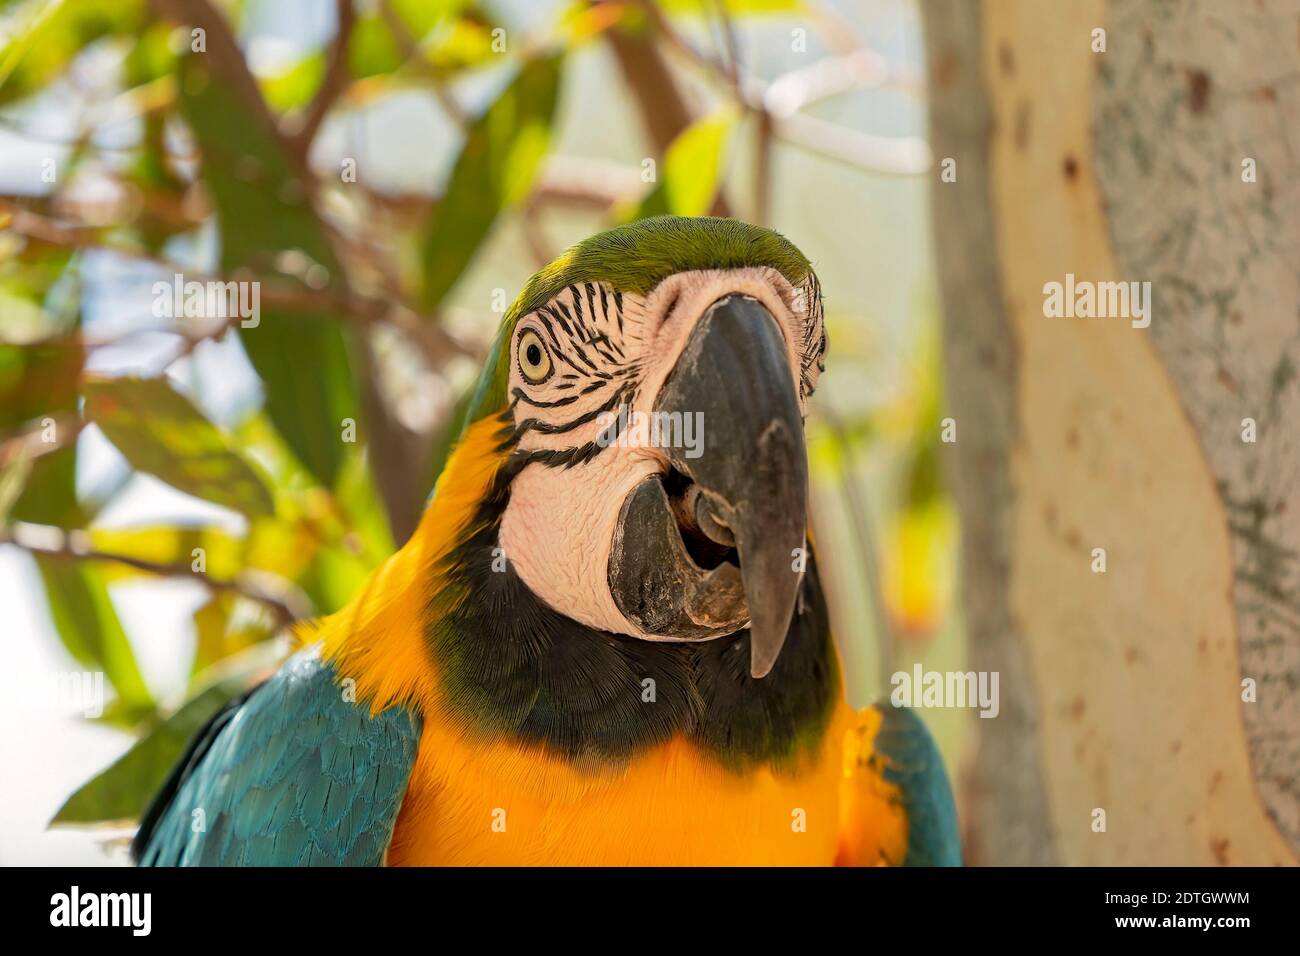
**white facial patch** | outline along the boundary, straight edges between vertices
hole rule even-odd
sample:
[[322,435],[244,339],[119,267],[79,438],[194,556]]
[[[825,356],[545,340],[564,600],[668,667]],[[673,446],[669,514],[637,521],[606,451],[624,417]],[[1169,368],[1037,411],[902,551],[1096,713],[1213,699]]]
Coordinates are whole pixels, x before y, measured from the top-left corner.
[[[714,302],[734,293],[753,297],[771,313],[782,329],[802,409],[815,386],[825,348],[820,292],[813,273],[796,288],[774,268],[752,268],[682,272],[665,279],[647,295],[620,294],[594,283],[570,286],[543,307],[520,318],[514,331],[509,391],[521,451],[534,457],[513,480],[499,538],[506,557],[529,589],[553,609],[589,627],[651,640],[673,639],[644,633],[618,610],[609,588],[608,564],[624,499],[639,482],[667,470],[667,455],[652,442],[611,440],[610,421],[621,413],[627,422],[646,421],[653,412],[655,400],[699,320]],[[543,362],[531,351],[540,345],[548,351]]]

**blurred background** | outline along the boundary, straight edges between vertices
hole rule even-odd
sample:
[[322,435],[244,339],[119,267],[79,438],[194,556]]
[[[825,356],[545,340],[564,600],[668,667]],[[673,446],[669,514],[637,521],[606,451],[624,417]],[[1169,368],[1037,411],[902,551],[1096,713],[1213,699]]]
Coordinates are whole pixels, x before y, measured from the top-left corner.
[[[965,669],[963,627],[953,599],[959,529],[938,471],[941,394],[937,298],[930,250],[924,64],[920,10],[909,0],[676,0],[590,3],[541,0],[238,0],[234,2],[30,1],[0,3],[0,604],[8,689],[0,698],[0,863],[120,863],[134,818],[197,725],[285,651],[278,633],[289,620],[333,612],[412,529],[459,422],[458,412],[502,313],[530,275],[571,243],[616,223],[658,213],[731,215],[779,229],[814,262],[824,291],[832,350],[809,427],[816,532],[853,704],[885,694],[894,669]],[[184,278],[259,281],[261,324],[251,336],[226,319],[171,317],[154,285]],[[925,714],[955,774],[967,748],[971,711],[931,710]],[[103,673],[106,704],[97,715],[74,678]],[[344,419],[355,421],[355,442],[341,438]]]
[[[1226,5],[1135,0],[156,0],[0,0],[0,829],[0,863],[121,863],[130,826],[197,726],[284,655],[286,624],[336,610],[412,530],[440,469],[495,326],[528,277],[571,243],[617,223],[660,213],[730,215],[779,229],[814,262],[825,296],[831,350],[809,422],[813,525],[852,704],[886,695],[896,671],[973,672],[1000,679],[997,717],[951,706],[922,709],[954,780],[968,861],[989,864],[1296,864],[1300,850],[1300,88],[1294,81],[1299,0]],[[1060,316],[1044,304],[1048,288],[1073,281],[1146,284],[1144,325],[1122,315]],[[177,278],[257,284],[260,324],[175,310]]]

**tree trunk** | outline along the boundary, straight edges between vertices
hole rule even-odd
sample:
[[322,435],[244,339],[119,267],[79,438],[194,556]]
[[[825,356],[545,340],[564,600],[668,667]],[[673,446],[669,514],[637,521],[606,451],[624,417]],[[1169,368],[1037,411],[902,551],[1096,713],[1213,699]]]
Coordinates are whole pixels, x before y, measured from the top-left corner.
[[[1295,864],[1300,848],[1300,319],[1300,75],[1296,67],[1300,3],[1036,2],[924,2],[934,155],[956,160],[956,181],[933,185],[936,252],[943,301],[948,412],[957,422],[957,442],[946,447],[963,524],[964,583],[973,669],[1001,672],[1001,715],[978,723],[979,743],[965,787],[970,857],[979,864]],[[1045,283],[1065,283],[1150,282],[1149,328],[1138,317],[1049,317]]]

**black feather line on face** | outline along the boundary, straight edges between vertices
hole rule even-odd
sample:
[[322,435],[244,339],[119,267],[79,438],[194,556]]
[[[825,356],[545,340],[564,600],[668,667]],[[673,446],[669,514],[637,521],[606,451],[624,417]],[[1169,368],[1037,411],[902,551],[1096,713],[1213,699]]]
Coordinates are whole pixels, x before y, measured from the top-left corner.
[[[782,763],[821,743],[840,687],[826,605],[811,554],[800,600],[783,652],[771,674],[758,681],[749,676],[749,631],[702,643],[653,643],[586,627],[544,604],[523,582],[506,556],[505,569],[493,571],[501,518],[509,498],[510,481],[528,462],[512,457],[478,512],[465,542],[444,560],[441,572],[449,587],[430,601],[426,633],[451,714],[487,736],[540,745],[558,757],[594,769],[625,760],[681,734],[727,767],[740,771],[757,763]],[[654,701],[644,700],[652,686]]]
[[[544,408],[555,408],[567,406],[575,402],[590,389],[585,389],[580,393],[550,402],[532,399],[520,388],[516,387],[512,390],[513,401],[511,406],[512,410],[519,402],[533,407]],[[567,387],[571,389],[572,385],[562,385],[557,387]]]
[[531,430],[543,434],[563,434],[596,420],[602,414],[611,412],[622,402],[629,398],[634,389],[631,383],[625,383],[603,404],[567,422],[553,423],[534,418],[527,419],[519,423],[516,429],[517,434],[520,438]]
[[572,340],[571,346],[581,361],[590,369],[592,373],[598,373],[602,370],[596,363],[592,361],[583,348],[581,342],[577,340]]

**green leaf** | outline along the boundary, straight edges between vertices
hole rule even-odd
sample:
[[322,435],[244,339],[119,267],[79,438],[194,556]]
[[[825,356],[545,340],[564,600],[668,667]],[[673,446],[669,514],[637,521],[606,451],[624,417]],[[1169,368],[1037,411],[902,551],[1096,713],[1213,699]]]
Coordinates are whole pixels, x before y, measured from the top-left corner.
[[47,524],[67,529],[83,527],[87,517],[77,501],[76,490],[77,451],[75,443],[71,443],[34,459],[23,492],[11,508],[11,517],[15,520],[39,524]]
[[[145,525],[122,529],[93,528],[87,533],[95,550],[158,565],[187,566],[207,574],[213,581],[234,581],[244,570],[255,569],[291,581],[304,572],[323,543],[317,530],[303,519],[286,520],[276,517],[251,521],[247,537],[234,537],[219,527],[182,527]],[[125,565],[105,565],[104,573],[109,583],[146,576],[148,572]],[[388,557],[393,550],[390,538],[379,559]],[[203,564],[196,568],[195,549],[202,549]]]
[[[41,305],[28,297],[15,294],[5,287],[4,283],[0,281],[0,315],[4,316],[7,327],[4,332],[21,334],[30,333],[40,329],[46,324],[47,318]],[[4,227],[4,223],[0,220],[0,228]]]
[[144,4],[138,0],[27,0],[0,15],[0,104],[8,103],[42,89],[64,72],[74,57],[89,44],[107,35],[129,35],[138,30],[142,20]]
[[66,313],[69,296],[69,286],[79,283],[79,259],[69,249],[25,238],[5,231],[9,214],[0,211],[0,314],[4,319],[0,326],[0,340],[14,344],[28,344],[43,339],[49,339],[54,332],[75,324]]
[[[393,0],[392,11],[401,25],[406,38],[418,48],[420,60],[438,74],[484,62],[491,53],[490,25],[478,11],[464,12],[471,5],[465,0]],[[351,75],[358,79],[398,72],[405,62],[402,47],[395,38],[385,15],[375,12],[358,17],[349,40],[349,62]]]
[[645,198],[630,218],[638,219],[659,215],[701,216],[709,211],[720,185],[729,139],[739,117],[733,108],[725,108],[693,123],[678,134],[669,146],[660,169],[658,185]]
[[254,517],[272,514],[274,507],[271,494],[256,471],[231,446],[226,436],[205,418],[186,397],[177,392],[165,378],[148,379],[126,376],[113,378],[87,377],[83,384],[86,418],[95,422],[132,465],[189,494]]
[[0,433],[53,413],[71,412],[76,409],[78,379],[82,369],[84,354],[82,347],[73,340],[53,340],[38,344],[23,346],[0,343]]
[[217,593],[194,613],[197,640],[195,656],[191,674],[195,676],[202,674],[206,669],[273,636],[273,632],[263,617],[249,611],[247,604],[231,593]]
[[140,200],[140,212],[122,234],[125,241],[133,241],[153,256],[166,258],[164,250],[173,238],[192,230],[194,225],[184,214],[187,185],[174,174],[166,154],[167,117],[154,111],[142,119],[141,148],[129,166],[122,170],[123,179],[134,187]]
[[[246,540],[232,536],[220,527],[185,527],[143,525],[127,528],[93,528],[88,531],[90,543],[95,550],[157,565],[188,567],[206,574],[214,581],[228,581],[234,579],[246,565]],[[154,576],[148,572],[123,564],[106,564],[103,569],[108,583]],[[196,567],[195,549],[202,549],[202,564]]]
[[123,82],[128,87],[137,87],[173,75],[177,66],[177,57],[171,46],[173,26],[167,22],[157,21],[150,23],[140,31],[123,64]]
[[459,439],[470,408],[473,402],[475,390],[472,383],[457,397],[454,407],[432,442],[426,476],[426,501],[432,493],[455,444]]
[[67,799],[51,821],[50,825],[88,824],[110,821],[135,820],[140,817],[176,762],[181,758],[189,741],[217,711],[242,690],[242,683],[231,681],[210,686],[140,740],[121,758],[83,785]]
[[115,689],[123,712],[138,717],[153,712],[153,700],[138,669],[133,652],[97,570],[89,565],[56,558],[37,557],[37,563],[44,584],[52,618],[66,649],[80,664],[102,672]]
[[299,60],[283,72],[273,77],[265,78],[260,81],[261,89],[269,105],[281,112],[303,107],[310,103],[325,76],[326,66],[324,53],[317,51]]
[[423,58],[428,70],[436,76],[449,79],[459,72],[487,64],[500,54],[493,49],[495,24],[480,17],[465,17],[450,19],[437,28],[422,48]]
[[379,75],[390,74],[401,65],[402,57],[397,43],[382,16],[376,13],[367,16],[359,17],[354,25],[349,41],[348,60],[351,75],[359,79]]
[[352,457],[344,468],[335,491],[335,496],[346,526],[344,547],[360,555],[374,567],[386,559],[396,550],[382,500],[375,485],[373,473],[362,455]]
[[[218,209],[222,269],[227,275],[247,270],[250,276],[273,274],[287,251],[324,290],[345,293],[342,269],[307,198],[303,174],[282,150],[280,142],[230,87],[209,73],[205,56],[190,55],[181,62],[182,108],[203,155],[202,173]],[[240,326],[241,341],[265,388],[267,414],[292,451],[321,484],[332,488],[343,461],[342,420],[353,417],[362,435],[360,404],[344,331],[335,313],[310,307],[291,311],[265,306],[255,326]]]
[[[82,527],[87,517],[76,498],[77,455],[75,437],[66,432],[76,427],[77,388],[84,361],[84,350],[71,339],[58,339],[31,346],[0,345],[0,433],[32,421],[41,428],[42,438],[48,433],[63,444],[32,459],[25,471],[25,485],[8,510],[13,520],[71,528]],[[33,281],[29,293],[40,296],[56,277],[52,271]],[[47,426],[40,421],[47,414],[55,419]]]
[[303,577],[300,584],[317,609],[324,615],[332,614],[346,606],[365,586],[375,566],[363,557],[350,553],[344,548],[323,548],[316,553],[313,565]]
[[424,274],[423,306],[431,311],[438,307],[467,268],[501,213],[509,210],[526,196],[549,144],[560,81],[562,56],[557,55],[526,61],[510,85],[472,125],[451,174],[448,186],[432,217],[422,250]]
[[[138,191],[139,209],[123,236],[124,241],[134,240],[153,256],[160,258],[166,245],[174,236],[193,229],[194,223],[185,213],[188,182],[176,174],[167,144],[172,111],[155,109],[144,113],[139,147],[121,174]],[[159,97],[174,84],[178,61],[171,47],[173,24],[153,21],[140,33],[123,64],[123,83],[130,95],[146,103]]]
[[909,401],[912,410],[911,433],[907,439],[904,491],[905,508],[914,512],[932,508],[944,495],[944,485],[940,465],[940,453],[942,426],[942,376],[941,355],[936,325],[932,322],[927,324],[919,342],[919,353],[912,369],[913,384]]
[[12,509],[22,493],[32,469],[32,461],[28,453],[23,448],[8,461],[0,462],[0,527],[6,522]]

